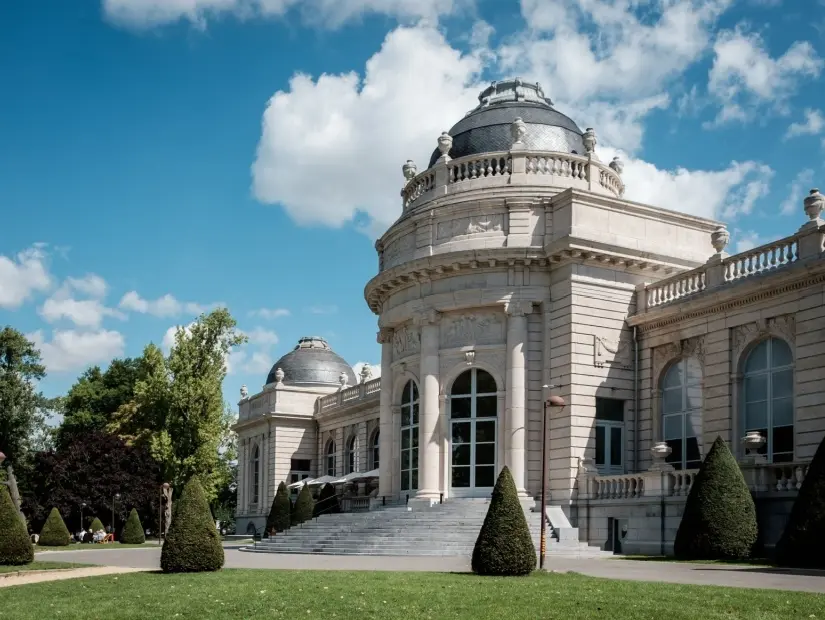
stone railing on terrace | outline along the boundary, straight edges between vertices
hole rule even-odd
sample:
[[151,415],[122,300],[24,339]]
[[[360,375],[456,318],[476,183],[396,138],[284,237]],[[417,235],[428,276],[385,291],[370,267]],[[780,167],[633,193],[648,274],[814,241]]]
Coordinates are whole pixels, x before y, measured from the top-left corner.
[[656,470],[635,474],[613,475],[603,475],[593,474],[580,476],[579,498],[595,500],[621,500],[648,497],[674,497],[687,496],[696,474],[699,470],[667,471]]
[[801,487],[807,474],[809,463],[796,462],[792,463],[745,463],[741,465],[745,479],[752,491],[757,492],[775,492],[779,493],[790,492],[797,492]]
[[371,399],[375,399],[380,391],[380,378],[363,382],[354,386],[342,389],[337,392],[320,398],[318,402],[318,408],[317,413],[324,413],[342,406],[349,406],[357,402]]

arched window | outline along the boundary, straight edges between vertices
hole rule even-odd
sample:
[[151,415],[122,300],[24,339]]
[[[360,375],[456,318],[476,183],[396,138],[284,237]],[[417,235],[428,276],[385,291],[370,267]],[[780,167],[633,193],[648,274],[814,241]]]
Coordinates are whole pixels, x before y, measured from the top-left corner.
[[252,456],[252,491],[251,495],[253,504],[257,504],[259,501],[260,479],[260,459],[259,446],[255,445]]
[[329,440],[326,447],[325,453],[326,475],[331,476],[335,476],[336,464],[336,446],[334,440]]
[[380,458],[379,444],[380,436],[380,430],[375,430],[372,435],[372,438],[370,444],[370,458],[369,469],[374,470],[379,468]]
[[451,485],[460,494],[460,489],[490,489],[495,485],[496,463],[497,411],[498,405],[497,385],[493,377],[485,370],[473,368],[462,373],[452,384],[450,395],[451,438],[452,442]]
[[401,401],[401,491],[417,490],[418,485],[419,405],[419,393],[418,388],[414,381],[410,380],[406,384],[403,390]]
[[672,450],[666,461],[678,469],[697,469],[701,463],[700,445],[702,413],[702,371],[700,363],[694,358],[685,358],[670,366],[662,380],[661,412],[662,416],[662,438]]
[[346,446],[347,470],[344,474],[349,474],[357,471],[357,439],[355,434],[348,439]]
[[793,460],[794,444],[794,417],[793,402],[794,362],[790,348],[786,342],[777,338],[769,338],[756,345],[749,353],[744,363],[743,397],[744,411],[744,432],[758,431],[767,442],[758,452],[767,456],[770,462],[789,462]]

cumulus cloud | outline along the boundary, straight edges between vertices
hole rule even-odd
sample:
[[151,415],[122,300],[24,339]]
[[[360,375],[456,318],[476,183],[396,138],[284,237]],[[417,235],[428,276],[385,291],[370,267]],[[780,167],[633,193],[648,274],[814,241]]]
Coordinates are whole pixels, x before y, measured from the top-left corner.
[[736,229],[734,229],[732,237],[733,237],[733,253],[736,254],[744,252],[759,246],[766,242],[766,240],[754,231],[743,231]]
[[250,311],[249,315],[253,317],[257,317],[262,319],[269,320],[290,316],[290,310],[283,308],[261,308]]
[[310,314],[323,315],[334,314],[338,312],[338,307],[335,305],[317,305],[315,306],[310,306],[307,310]]
[[248,338],[250,344],[264,348],[268,348],[277,345],[280,340],[275,332],[260,327],[256,327],[250,331],[243,330],[243,332]]
[[[123,313],[113,308],[107,307],[103,301],[107,291],[107,285],[104,279],[95,274],[89,274],[81,278],[68,278],[43,304],[38,311],[41,317],[49,323],[53,323],[66,318],[77,326],[87,328],[98,328],[106,316],[121,319],[127,318]],[[78,300],[78,296],[87,298]]]
[[199,315],[221,305],[220,303],[202,304],[191,302],[181,302],[169,293],[154,300],[143,299],[136,291],[130,291],[123,296],[119,303],[119,307],[124,310],[150,315],[161,318],[178,316],[182,314]]
[[818,110],[808,108],[804,110],[804,121],[791,123],[785,135],[785,139],[806,135],[817,135],[821,133],[825,130],[825,116]]
[[814,177],[814,170],[810,169],[804,169],[798,173],[794,179],[789,185],[787,198],[781,204],[781,214],[786,215],[799,214],[803,213],[803,201],[808,189],[813,181]]
[[37,244],[11,257],[0,255],[0,308],[13,310],[18,308],[31,298],[37,293],[46,291],[52,286],[52,279],[48,270],[45,244]]
[[116,331],[102,329],[89,331],[69,329],[52,331],[49,341],[40,329],[26,336],[39,349],[48,373],[55,373],[71,371],[80,371],[94,364],[105,363],[124,354],[125,340],[122,334]]

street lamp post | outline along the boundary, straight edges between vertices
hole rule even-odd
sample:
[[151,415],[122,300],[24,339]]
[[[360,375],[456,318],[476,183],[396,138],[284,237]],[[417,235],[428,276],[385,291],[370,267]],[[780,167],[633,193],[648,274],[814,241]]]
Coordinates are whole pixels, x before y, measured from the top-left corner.
[[541,487],[541,515],[540,552],[539,565],[540,569],[544,568],[546,552],[546,512],[547,458],[547,423],[548,407],[557,408],[560,410],[565,407],[565,402],[562,397],[554,395],[549,395],[549,390],[556,386],[548,385],[543,386],[546,395],[543,408],[542,441],[542,457],[541,466],[542,470]]
[[87,505],[84,501],[80,506],[80,528],[81,532],[85,532],[83,517],[83,510]]
[[112,511],[112,536],[114,540],[116,528],[115,519],[115,502],[120,499],[121,495],[117,493],[113,496]]

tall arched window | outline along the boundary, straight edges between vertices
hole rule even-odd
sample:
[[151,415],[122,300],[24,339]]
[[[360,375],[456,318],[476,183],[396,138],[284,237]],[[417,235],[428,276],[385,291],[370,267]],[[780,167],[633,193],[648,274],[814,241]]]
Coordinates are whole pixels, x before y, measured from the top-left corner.
[[410,380],[406,384],[403,390],[401,401],[401,491],[416,490],[418,485],[419,407],[419,393],[418,388],[414,381]]
[[766,444],[758,451],[767,456],[770,462],[789,462],[793,460],[794,444],[794,417],[793,402],[794,362],[790,348],[786,342],[777,338],[769,338],[756,345],[747,356],[744,365],[743,397],[744,411],[744,432],[758,431],[766,440]]
[[380,465],[380,452],[379,448],[380,432],[379,430],[375,430],[372,435],[372,438],[370,444],[370,458],[369,469],[372,470],[378,469]]
[[252,456],[252,491],[251,495],[253,504],[257,504],[259,502],[260,480],[260,459],[259,446],[255,445]]
[[685,358],[670,366],[663,378],[662,385],[661,411],[662,415],[662,438],[673,449],[667,461],[677,469],[689,469],[698,468],[701,463],[700,447],[702,412],[702,370],[697,358]]
[[357,439],[355,435],[352,435],[348,440],[346,446],[346,456],[347,470],[344,474],[349,474],[357,471]]
[[329,440],[326,447],[325,453],[326,475],[331,476],[335,476],[336,464],[336,446],[334,440]]
[[486,371],[474,368],[463,372],[453,383],[450,394],[451,440],[452,438],[451,486],[461,494],[461,489],[467,490],[476,489],[483,490],[492,488],[495,484],[496,464],[497,409],[498,405],[497,385],[493,377]]

